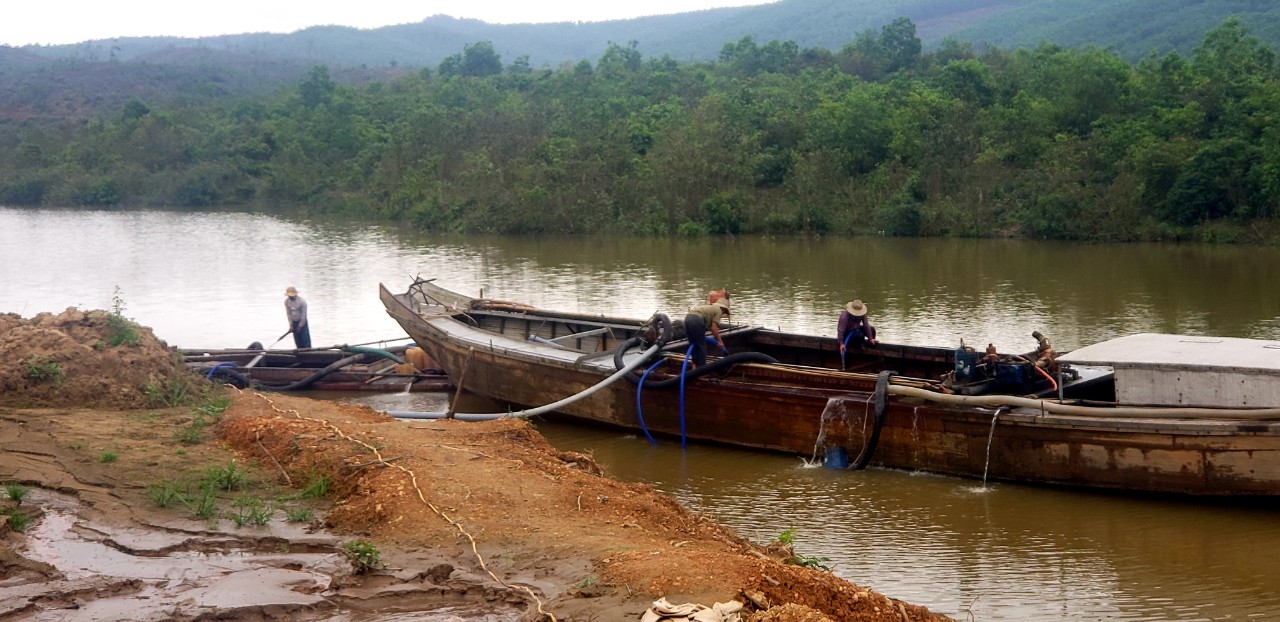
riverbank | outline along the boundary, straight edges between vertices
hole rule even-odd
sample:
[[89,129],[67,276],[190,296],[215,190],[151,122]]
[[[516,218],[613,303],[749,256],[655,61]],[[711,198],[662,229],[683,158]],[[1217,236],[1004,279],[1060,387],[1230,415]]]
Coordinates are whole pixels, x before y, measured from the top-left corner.
[[[192,402],[177,407],[155,403],[173,362],[93,367],[95,374],[110,381],[114,372],[148,380],[120,385],[147,407],[85,406],[59,397],[58,390],[81,381],[73,362],[87,350],[120,361],[168,349],[143,329],[138,344],[93,348],[107,329],[105,316],[68,313],[25,320],[11,316],[0,334],[0,367],[18,366],[34,353],[17,345],[33,323],[68,340],[44,355],[61,370],[59,386],[23,375],[7,385],[0,401],[0,482],[5,484],[6,543],[0,569],[0,617],[7,619],[107,619],[124,614],[131,619],[221,619],[364,620],[382,613],[461,611],[512,619],[637,620],[655,600],[706,605],[737,599],[745,605],[743,620],[949,620],[837,578],[828,571],[783,562],[794,554],[785,545],[753,543],[647,486],[610,480],[588,454],[557,451],[524,421],[404,423],[367,408],[282,395],[193,387]],[[58,327],[79,326],[75,338]]]

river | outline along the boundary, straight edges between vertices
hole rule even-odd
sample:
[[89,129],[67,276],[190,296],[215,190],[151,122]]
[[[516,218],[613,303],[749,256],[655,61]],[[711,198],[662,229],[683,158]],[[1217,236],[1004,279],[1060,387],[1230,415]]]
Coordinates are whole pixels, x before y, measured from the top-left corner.
[[[849,298],[863,299],[884,341],[929,345],[992,344],[1006,352],[1033,350],[1032,330],[1043,331],[1060,351],[1131,332],[1168,332],[1280,339],[1280,249],[1189,245],[1115,245],[996,240],[714,238],[696,240],[448,237],[406,234],[384,225],[321,221],[227,212],[29,210],[0,208],[0,311],[28,316],[72,307],[110,309],[118,298],[124,313],[179,348],[221,348],[273,343],[285,330],[283,288],[293,284],[308,301],[315,345],[406,342],[376,299],[379,281],[399,291],[417,274],[463,292],[561,309],[638,316],[683,309],[713,288],[727,287],[734,295],[735,320],[809,333],[834,334],[838,310]],[[591,452],[615,478],[651,483],[760,542],[795,528],[798,553],[823,558],[841,577],[963,620],[1122,620],[1126,621],[1280,619],[1280,509],[1222,505],[979,482],[888,470],[850,473],[808,467],[796,458],[670,443],[651,446],[645,439],[540,420],[538,428],[560,448]],[[443,410],[447,394],[362,395],[364,403],[396,410]]]

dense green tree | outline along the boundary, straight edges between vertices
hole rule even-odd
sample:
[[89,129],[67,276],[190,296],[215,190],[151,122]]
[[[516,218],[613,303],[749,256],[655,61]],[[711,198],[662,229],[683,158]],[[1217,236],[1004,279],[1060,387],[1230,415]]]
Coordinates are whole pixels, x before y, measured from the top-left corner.
[[724,45],[716,62],[681,62],[669,56],[641,56],[639,43],[608,44],[597,59],[535,70],[524,57],[505,69],[489,42],[470,43],[434,71],[414,71],[391,80],[352,83],[315,66],[295,84],[269,96],[123,99],[101,116],[73,124],[0,122],[0,203],[25,205],[165,205],[195,208],[262,201],[306,204],[308,209],[404,221],[408,227],[471,233],[636,233],[650,235],[790,234],[996,235],[1115,240],[1221,237],[1263,242],[1280,234],[1280,83],[1273,52],[1230,19],[1208,34],[1192,56],[1153,54],[1131,66],[1110,50],[1042,45],[1025,50],[974,49],[957,41],[923,54],[912,22],[906,18],[858,34],[836,54],[776,40],[761,45],[749,36]]
[[329,103],[331,97],[336,88],[336,83],[331,79],[327,67],[317,66],[310,70],[307,77],[299,86],[299,95],[303,106],[307,108],[313,108],[317,106]]

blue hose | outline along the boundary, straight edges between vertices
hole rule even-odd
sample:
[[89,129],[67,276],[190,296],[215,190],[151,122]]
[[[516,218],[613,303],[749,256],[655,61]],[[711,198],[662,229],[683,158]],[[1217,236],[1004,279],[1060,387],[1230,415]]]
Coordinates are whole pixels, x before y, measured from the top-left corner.
[[[719,344],[713,336],[706,336],[705,339],[708,343],[719,345]],[[721,350],[723,354],[728,354],[727,346],[721,346]]]
[[664,363],[663,359],[660,358],[644,372],[637,387],[637,412],[640,425],[643,432],[653,446],[658,444],[648,430],[643,418],[641,400],[641,396],[645,380],[651,372]]
[[685,381],[688,366],[695,344],[691,344],[688,349],[681,367],[679,401],[679,413],[681,436],[681,442],[682,450],[687,450],[687,445],[685,415]]
[[843,346],[844,346],[841,350],[841,361],[842,363],[841,368],[843,371],[846,366],[845,358],[848,345],[849,341],[852,337],[854,335],[854,331],[849,331],[844,339]]
[[233,368],[236,367],[236,363],[226,362],[222,362],[210,367],[206,374],[206,379],[211,379],[217,369],[225,367],[229,367]]

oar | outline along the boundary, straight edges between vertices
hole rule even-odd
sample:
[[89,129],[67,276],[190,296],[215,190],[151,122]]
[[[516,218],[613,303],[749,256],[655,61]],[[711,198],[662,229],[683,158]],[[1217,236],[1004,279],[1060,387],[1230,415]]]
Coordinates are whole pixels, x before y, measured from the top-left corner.
[[246,366],[246,368],[252,368],[265,356],[266,352],[272,348],[292,332],[292,329],[291,329],[282,335],[274,342],[249,362]]

